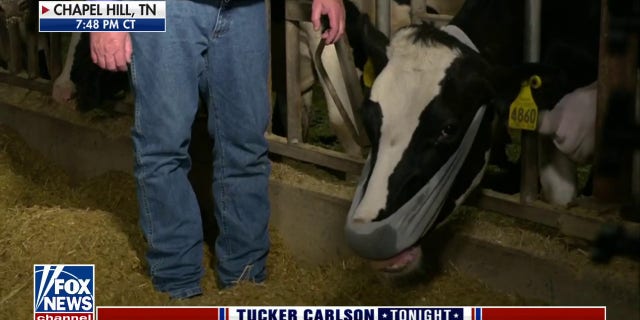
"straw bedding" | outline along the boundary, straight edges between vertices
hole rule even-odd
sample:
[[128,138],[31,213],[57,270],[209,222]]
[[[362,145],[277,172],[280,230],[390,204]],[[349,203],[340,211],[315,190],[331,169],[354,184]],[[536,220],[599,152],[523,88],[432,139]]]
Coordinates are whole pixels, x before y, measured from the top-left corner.
[[311,267],[300,265],[279,239],[277,232],[272,230],[273,247],[268,260],[269,280],[261,285],[243,283],[232,289],[218,290],[215,284],[211,253],[207,246],[204,262],[207,272],[202,282],[205,292],[203,296],[184,301],[172,301],[164,294],[154,291],[147,275],[144,259],[145,241],[137,225],[137,208],[133,178],[123,173],[110,173],[72,186],[68,177],[59,169],[51,165],[30,149],[10,130],[2,127],[0,134],[0,256],[0,319],[27,319],[33,315],[33,263],[92,263],[96,265],[96,300],[98,305],[160,305],[177,304],[200,305],[377,305],[526,304],[526,299],[494,291],[479,282],[452,271],[442,272],[430,271],[422,284],[409,287],[395,286],[368,269],[366,263],[355,258],[317,267]]

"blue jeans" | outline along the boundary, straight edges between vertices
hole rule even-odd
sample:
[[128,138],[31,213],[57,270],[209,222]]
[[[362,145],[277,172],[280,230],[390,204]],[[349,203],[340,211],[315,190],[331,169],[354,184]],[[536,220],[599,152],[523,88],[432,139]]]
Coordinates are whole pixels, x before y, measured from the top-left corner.
[[208,110],[208,132],[214,141],[213,156],[213,192],[215,216],[220,232],[215,244],[217,280],[225,288],[240,280],[260,282],[266,278],[265,263],[269,248],[268,225],[269,216],[268,181],[271,167],[267,152],[268,146],[264,136],[269,120],[269,104],[267,87],[269,48],[265,6],[263,1],[247,0],[181,1],[166,1],[167,22],[166,33],[132,33],[133,55],[130,71],[135,98],[135,121],[132,133],[136,161],[134,168],[140,212],[140,223],[148,244],[147,259],[154,286],[174,298],[187,298],[201,293],[200,281],[203,275],[203,232],[200,209],[188,177],[192,162],[188,150],[191,139],[191,129],[197,112],[199,97],[204,97]]

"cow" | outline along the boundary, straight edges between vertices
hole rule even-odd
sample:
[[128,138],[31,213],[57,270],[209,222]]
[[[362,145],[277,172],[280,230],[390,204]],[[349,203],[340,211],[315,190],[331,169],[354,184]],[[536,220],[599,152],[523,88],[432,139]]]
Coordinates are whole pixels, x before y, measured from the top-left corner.
[[62,71],[54,81],[52,89],[52,97],[57,103],[64,104],[70,103],[75,96],[76,90],[76,85],[71,79],[71,73],[74,63],[75,52],[80,39],[81,33],[71,33],[67,51]]
[[[50,67],[47,63],[51,54],[48,47],[49,39],[48,35],[43,33],[38,33],[38,1],[32,0],[0,0],[0,67],[17,68],[9,71],[16,73],[20,72],[25,68],[29,78],[35,78],[39,76],[45,79],[49,79]],[[13,52],[26,52],[26,54],[12,57],[10,51],[10,47],[16,47],[20,49]],[[12,59],[17,59],[14,61],[9,61]],[[50,70],[54,72],[57,70]]]
[[76,101],[77,109],[82,112],[90,110],[94,108],[99,108],[113,113],[124,112],[126,113],[131,111],[118,108],[117,102],[125,98],[130,91],[129,76],[127,72],[116,72],[103,69],[97,66],[91,59],[90,46],[90,35],[87,33],[82,33],[75,49],[74,56],[73,65],[70,72],[70,78],[76,86]]
[[127,72],[114,72],[100,68],[91,60],[90,45],[90,33],[72,33],[62,72],[55,80],[53,84],[52,95],[55,101],[62,104],[68,104],[75,98],[76,109],[81,112],[85,112],[95,109],[102,109],[113,115],[121,113],[128,113],[132,111],[122,108],[125,104],[119,104],[130,92],[129,78]]
[[577,179],[577,165],[591,164],[594,156],[597,97],[597,83],[595,82],[583,87],[578,88],[564,96],[551,110],[544,110],[540,112],[538,131],[541,140],[539,144],[541,149],[539,153],[539,159],[541,190],[542,199],[552,204],[567,205],[571,203],[579,193]]
[[[372,148],[362,173],[345,225],[347,244],[361,257],[371,260],[374,268],[387,274],[408,275],[419,269],[424,256],[420,241],[459,207],[480,183],[490,156],[494,122],[506,125],[509,106],[518,94],[523,81],[537,74],[542,80],[543,85],[532,93],[540,109],[551,109],[565,94],[594,82],[597,76],[600,1],[556,1],[546,0],[542,2],[541,63],[524,63],[524,1],[502,0],[467,0],[448,25],[440,29],[428,24],[412,25],[398,30],[390,40],[375,30],[366,19],[361,19],[359,30],[362,44],[371,57],[377,57],[377,75],[369,96],[362,107],[362,117]],[[570,10],[573,18],[569,22],[564,13]]]

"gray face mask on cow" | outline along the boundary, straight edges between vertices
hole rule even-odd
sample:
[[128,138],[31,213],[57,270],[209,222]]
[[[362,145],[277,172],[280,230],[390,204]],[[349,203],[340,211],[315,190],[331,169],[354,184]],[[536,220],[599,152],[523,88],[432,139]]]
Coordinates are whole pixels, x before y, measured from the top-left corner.
[[485,112],[486,106],[482,105],[477,111],[458,148],[441,168],[434,175],[423,188],[399,209],[384,220],[362,223],[354,222],[353,217],[362,198],[364,186],[370,171],[370,156],[366,162],[348,216],[346,228],[346,239],[352,249],[365,258],[377,260],[386,259],[415,244],[432,226],[436,220],[456,177],[469,153],[481,124]]

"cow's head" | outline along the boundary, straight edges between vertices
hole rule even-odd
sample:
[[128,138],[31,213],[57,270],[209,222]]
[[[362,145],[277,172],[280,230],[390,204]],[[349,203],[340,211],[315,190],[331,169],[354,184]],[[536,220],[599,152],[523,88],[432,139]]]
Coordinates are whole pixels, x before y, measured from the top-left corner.
[[[351,247],[361,256],[376,261],[375,265],[384,271],[394,272],[409,271],[418,265],[421,255],[418,242],[436,223],[448,215],[467,196],[467,191],[478,182],[488,158],[491,111],[479,112],[480,108],[489,102],[493,94],[490,68],[480,55],[454,37],[432,26],[425,24],[400,29],[390,41],[383,59],[376,64],[383,66],[373,85],[369,98],[362,107],[363,121],[372,145],[368,166],[363,172],[360,191],[356,196],[346,226],[347,238]],[[384,222],[396,219],[399,211],[414,208],[418,197],[433,196],[424,194],[424,188],[428,183],[432,186],[445,183],[437,178],[453,182],[449,191],[431,204],[437,217],[427,226],[420,228],[419,217],[405,217],[403,222],[394,226],[386,226]],[[463,164],[458,173],[452,176],[443,175],[441,168],[447,168],[460,146],[472,122],[480,125],[471,140],[465,139],[467,145],[471,142],[467,155],[461,160]],[[361,232],[374,224],[375,232]],[[369,48],[380,48],[372,44],[365,45]]]

